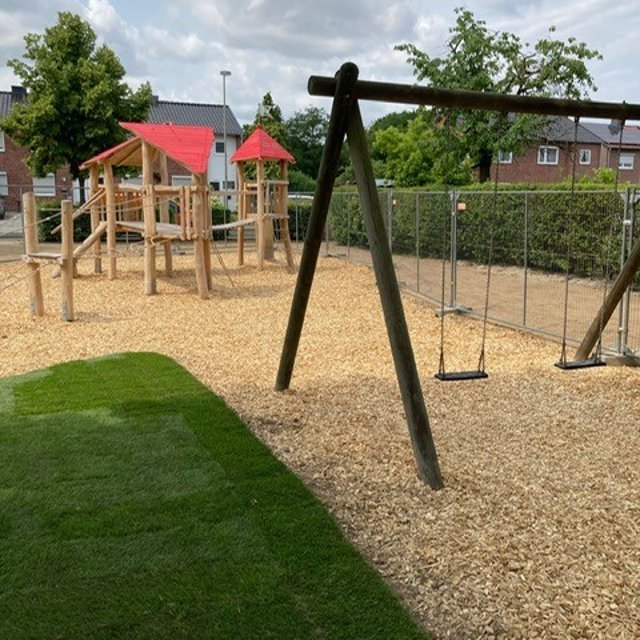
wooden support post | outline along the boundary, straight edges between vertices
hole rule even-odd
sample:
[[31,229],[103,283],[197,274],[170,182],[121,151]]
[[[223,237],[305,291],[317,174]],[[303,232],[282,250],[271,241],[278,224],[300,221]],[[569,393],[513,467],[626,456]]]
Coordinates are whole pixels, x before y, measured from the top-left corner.
[[[169,185],[169,180],[168,163],[166,154],[160,153],[159,159],[160,171],[160,181],[161,185]],[[160,223],[169,223],[169,194],[162,194],[159,205],[160,219]],[[170,240],[163,243],[165,267],[165,274],[169,277],[172,273],[172,249]]]
[[107,230],[107,248],[109,260],[108,277],[111,280],[115,279],[117,275],[116,246],[116,199],[114,178],[112,165],[109,161],[105,161],[103,165],[104,171],[104,183],[106,198]]
[[294,271],[294,265],[292,245],[290,235],[288,220],[288,163],[284,160],[280,162],[280,175],[285,184],[278,186],[278,192],[279,196],[278,201],[278,213],[283,216],[280,221],[280,231],[281,237],[285,250],[287,264],[290,271]]
[[403,307],[375,182],[375,178],[369,155],[366,133],[363,126],[357,101],[351,109],[347,134],[351,157],[358,188],[372,259],[397,376],[411,437],[418,474],[433,489],[441,489],[443,485],[438,459],[431,432],[427,413],[405,317]]
[[186,222],[186,205],[187,199],[186,192],[184,186],[181,186],[179,193],[179,206],[180,214],[179,212],[180,232],[180,239],[183,241],[187,239]]
[[[247,195],[246,191],[244,165],[242,161],[239,161],[237,165],[237,179],[239,194],[237,202],[238,212],[238,219],[243,220],[247,218]],[[242,226],[238,228],[237,234],[237,260],[238,266],[242,266],[244,263],[244,252],[245,230]]]
[[205,268],[207,280],[207,285],[209,292],[213,287],[212,277],[211,250],[212,246],[212,227],[213,221],[210,196],[210,192],[207,183],[207,176],[205,172],[200,178],[202,186],[203,210],[203,240],[204,244],[203,248],[204,252]]
[[256,224],[255,228],[256,232],[257,252],[258,269],[262,270],[264,265],[264,261],[267,257],[267,233],[266,235],[267,226],[272,224],[265,217],[265,196],[264,173],[264,166],[263,161],[259,159],[257,162],[257,175],[256,179],[257,183],[257,195]]
[[578,361],[588,360],[602,332],[607,325],[615,309],[622,299],[627,288],[632,282],[635,275],[640,269],[640,239],[638,239],[632,249],[619,274],[613,284],[602,306],[593,320],[582,342],[576,352],[574,359]]
[[358,75],[358,67],[352,63],[345,63],[337,74],[337,82],[324,149],[322,156],[302,255],[293,299],[276,380],[275,389],[281,391],[289,388],[292,374],[318,258],[344,138],[347,128],[347,121],[350,109],[354,99],[353,91]]
[[[99,186],[99,168],[97,164],[92,164],[90,170],[90,184],[91,194],[92,198],[98,192]],[[94,273],[98,274],[102,272],[101,244],[98,240],[93,246],[94,262]],[[91,206],[90,214],[91,216],[91,228],[93,234],[101,223],[100,216],[100,211],[99,204],[97,203]]]
[[197,187],[192,193],[192,217],[194,233],[194,241],[195,269],[198,292],[201,299],[209,299],[209,290],[206,272],[206,262],[204,254],[203,221],[204,212],[203,191],[199,185],[200,181],[198,176],[192,173],[192,184]]
[[62,320],[66,322],[72,322],[75,318],[74,314],[73,291],[74,262],[73,249],[73,208],[71,200],[63,200],[61,204],[62,208],[62,220],[61,283],[62,288],[61,311]]
[[[38,241],[37,210],[35,196],[33,192],[23,193],[23,216],[25,247],[26,255],[33,254],[38,252]],[[44,305],[41,274],[40,273],[40,265],[36,262],[28,262],[27,267],[28,275],[29,305],[31,316],[44,316]]]
[[144,234],[144,267],[145,295],[155,295],[157,291],[156,282],[156,248],[155,244],[156,228],[155,199],[153,185],[153,148],[146,142],[142,140],[142,167],[143,199]]

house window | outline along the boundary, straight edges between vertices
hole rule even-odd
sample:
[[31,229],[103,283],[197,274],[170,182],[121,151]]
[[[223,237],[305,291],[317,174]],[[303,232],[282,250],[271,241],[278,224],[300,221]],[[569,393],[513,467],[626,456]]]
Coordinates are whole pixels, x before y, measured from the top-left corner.
[[210,185],[214,191],[219,191],[220,189],[220,182],[218,181],[214,181],[210,182]]
[[171,175],[171,182],[172,186],[186,186],[191,185],[192,181],[191,176],[187,175]]
[[579,152],[579,163],[582,165],[590,165],[591,163],[591,150],[589,149],[580,149]]
[[228,190],[235,190],[235,181],[232,181],[230,180],[225,183],[223,180],[223,184],[226,184],[226,187],[224,187]]
[[633,170],[634,166],[634,154],[628,153],[621,153],[619,160],[619,170]]
[[498,153],[498,163],[503,164],[511,164],[513,159],[513,155],[512,152],[508,151],[499,150]]
[[215,145],[215,152],[221,154],[225,153],[225,143],[223,142],[216,142]]
[[0,196],[8,196],[8,177],[6,172],[0,172]]
[[5,150],[5,139],[4,132],[2,131],[0,131],[0,152],[4,152]]
[[558,147],[552,146],[540,146],[538,152],[538,164],[545,165],[558,165],[558,154],[559,150]]
[[56,196],[55,181],[55,173],[51,173],[43,177],[33,177],[33,191],[35,196]]

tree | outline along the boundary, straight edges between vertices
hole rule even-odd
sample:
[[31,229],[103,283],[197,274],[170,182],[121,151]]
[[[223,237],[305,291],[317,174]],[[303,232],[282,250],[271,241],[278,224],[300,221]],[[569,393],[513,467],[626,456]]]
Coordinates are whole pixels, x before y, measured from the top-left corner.
[[317,176],[329,122],[329,117],[325,109],[310,106],[305,109],[297,112],[290,118],[285,123],[289,149],[296,159],[296,169],[315,180]]
[[261,125],[266,132],[283,146],[287,145],[285,125],[281,109],[274,101],[270,91],[264,95],[254,118],[254,122],[243,127],[243,134],[245,139],[251,135],[258,125]]
[[[408,54],[407,60],[413,67],[416,78],[437,87],[502,93],[526,96],[548,96],[579,99],[586,97],[588,90],[597,90],[586,65],[587,60],[603,59],[599,52],[572,37],[565,41],[548,38],[539,40],[533,47],[512,33],[489,30],[485,21],[476,19],[473,13],[463,8],[457,8],[455,26],[450,29],[450,37],[446,45],[446,54],[442,57],[432,57],[412,44],[400,44],[395,48]],[[500,117],[493,113],[480,111],[462,112],[453,110],[449,114],[441,115],[441,122],[448,118],[451,128],[456,128],[454,143],[463,147],[478,169],[480,182],[489,179],[493,158],[499,148],[517,153],[532,139],[545,120],[535,116]],[[450,127],[442,127],[438,130],[443,135]],[[550,35],[556,30],[551,26]]]
[[114,52],[105,45],[96,48],[96,35],[89,24],[73,13],[61,12],[56,25],[45,29],[44,34],[29,33],[25,37],[25,52],[22,59],[9,59],[8,64],[21,80],[28,93],[26,102],[15,106],[2,123],[2,128],[16,141],[29,149],[26,162],[34,175],[42,176],[68,164],[73,178],[80,180],[82,198],[84,192],[84,179],[79,167],[82,162],[104,149],[123,140],[126,134],[119,125],[118,121],[141,121],[145,119],[151,104],[151,88],[147,82],[134,92],[123,81],[125,70]]

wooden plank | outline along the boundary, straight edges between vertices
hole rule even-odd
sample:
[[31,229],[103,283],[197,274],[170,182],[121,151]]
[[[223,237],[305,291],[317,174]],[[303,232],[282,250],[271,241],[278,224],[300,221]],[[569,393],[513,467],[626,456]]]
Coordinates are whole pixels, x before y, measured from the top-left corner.
[[63,200],[61,204],[62,208],[62,244],[61,285],[62,289],[61,304],[61,312],[62,320],[66,322],[72,322],[75,318],[74,312],[73,285],[74,268],[73,227],[73,208],[71,200]]
[[[35,196],[33,192],[23,193],[23,220],[25,244],[25,249],[28,256],[38,251],[38,243],[37,210]],[[28,277],[29,305],[31,316],[44,316],[44,304],[41,275],[39,264],[32,262],[27,263]]]
[[227,230],[249,226],[255,225],[255,219],[246,219],[242,220],[238,220],[227,223],[217,225],[213,225],[211,228],[212,231],[220,231]]
[[306,235],[293,299],[276,379],[275,389],[281,391],[289,388],[307,308],[330,203],[344,138],[347,128],[348,115],[353,101],[353,89],[358,76],[358,67],[352,63],[344,63],[337,75],[337,82],[325,144],[323,151]]
[[[90,169],[90,185],[92,196],[98,194],[99,190],[101,190],[104,198],[104,189],[99,188],[99,168],[97,164],[93,164]],[[98,274],[102,272],[101,243],[97,242],[93,245],[94,263],[94,273]],[[92,232],[95,232],[100,224],[101,217],[98,204],[97,202],[91,205],[91,224]]]
[[[248,196],[246,188],[246,179],[243,162],[238,162],[237,167],[237,172],[239,192],[240,194],[238,200],[238,213],[239,221],[245,221],[247,218],[247,200]],[[245,231],[243,226],[241,226],[238,231],[237,248],[237,262],[238,266],[242,266],[244,263],[244,253]]]
[[100,239],[107,229],[107,222],[100,222],[90,235],[73,251],[73,257],[76,259],[83,255],[86,251],[97,243],[98,245]]
[[418,374],[390,249],[371,162],[369,155],[367,137],[362,122],[357,101],[352,107],[348,123],[347,135],[354,172],[356,177],[371,254],[393,358],[411,438],[418,474],[433,489],[443,488],[443,482]]

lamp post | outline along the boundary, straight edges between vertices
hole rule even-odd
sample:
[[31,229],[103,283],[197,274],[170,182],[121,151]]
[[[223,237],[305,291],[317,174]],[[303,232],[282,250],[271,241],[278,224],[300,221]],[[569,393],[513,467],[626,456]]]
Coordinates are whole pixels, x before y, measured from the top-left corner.
[[228,176],[227,143],[227,121],[226,98],[226,78],[231,75],[231,72],[227,70],[221,70],[220,73],[223,83],[223,130],[224,152],[224,188],[225,194],[224,201],[226,210],[228,203],[228,195],[226,192],[228,188]]

